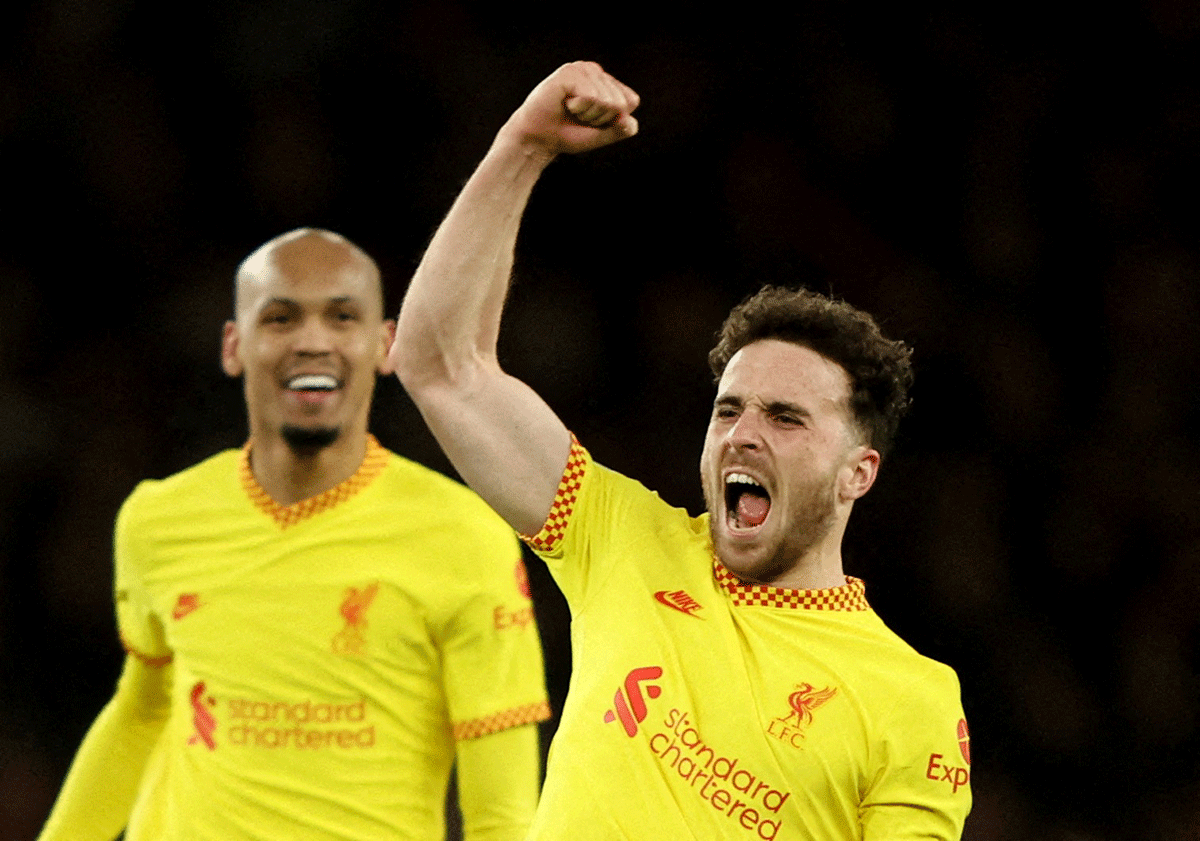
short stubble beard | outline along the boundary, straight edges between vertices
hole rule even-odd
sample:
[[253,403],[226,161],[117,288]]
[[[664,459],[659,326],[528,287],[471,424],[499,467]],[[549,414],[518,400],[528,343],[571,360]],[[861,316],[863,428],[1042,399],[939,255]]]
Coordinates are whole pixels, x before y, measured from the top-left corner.
[[301,457],[311,457],[336,442],[340,435],[340,427],[319,427],[315,428],[284,425],[281,430],[282,437],[294,454]]
[[[834,486],[836,476],[823,483],[817,482],[805,493],[806,498],[793,507],[793,529],[790,533],[782,535],[771,549],[769,555],[758,562],[752,576],[750,570],[730,570],[745,580],[765,584],[777,579],[793,569],[810,550],[824,539],[832,528],[835,518]],[[728,566],[725,559],[720,557],[716,517],[717,507],[712,499],[707,499],[709,518],[710,541],[722,564]]]

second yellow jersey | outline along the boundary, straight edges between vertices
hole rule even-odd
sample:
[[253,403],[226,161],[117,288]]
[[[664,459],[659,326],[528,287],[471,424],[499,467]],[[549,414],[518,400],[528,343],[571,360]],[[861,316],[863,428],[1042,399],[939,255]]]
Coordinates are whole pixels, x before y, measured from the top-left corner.
[[373,442],[357,475],[321,497],[285,509],[274,504],[254,481],[244,452],[225,452],[165,481],[142,483],[117,518],[116,593],[120,631],[129,652],[150,662],[171,663],[174,678],[172,714],[148,769],[126,837],[131,841],[174,839],[442,839],[444,796],[457,742],[548,717],[539,643],[518,544],[507,526],[473,494],[455,482],[388,452]]

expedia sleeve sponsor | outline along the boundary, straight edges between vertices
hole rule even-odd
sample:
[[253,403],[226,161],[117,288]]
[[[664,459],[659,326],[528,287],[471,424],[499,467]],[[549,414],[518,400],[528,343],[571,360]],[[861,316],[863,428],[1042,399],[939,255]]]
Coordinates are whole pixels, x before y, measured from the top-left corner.
[[919,829],[931,838],[956,838],[971,806],[969,736],[959,697],[957,677],[946,667],[929,661],[931,669],[897,705],[885,728],[884,749],[889,761],[865,798],[862,825],[869,831],[867,837],[889,837]]

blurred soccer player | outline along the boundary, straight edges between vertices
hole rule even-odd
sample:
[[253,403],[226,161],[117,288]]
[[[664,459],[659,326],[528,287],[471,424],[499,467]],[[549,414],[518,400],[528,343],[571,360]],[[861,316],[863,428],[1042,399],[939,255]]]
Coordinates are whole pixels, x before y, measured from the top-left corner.
[[210,838],[365,839],[442,839],[448,775],[455,760],[467,839],[523,838],[536,805],[539,774],[536,722],[548,717],[540,651],[518,542],[510,529],[475,495],[455,482],[387,451],[367,432],[368,413],[377,373],[383,373],[394,324],[383,319],[380,277],[375,263],[352,243],[332,233],[302,228],[269,241],[244,261],[236,277],[236,316],[224,329],[221,360],[228,375],[243,378],[251,438],[243,449],[226,451],[168,479],[141,483],[120,510],[115,537],[117,618],[128,656],[115,695],[88,731],[41,838],[46,840],[114,839],[125,826],[128,841]]
[[[460,473],[544,558],[572,608],[574,670],[531,839],[689,838],[902,839],[959,837],[970,805],[969,754],[957,679],[949,668],[920,656],[886,628],[866,602],[864,584],[842,572],[841,539],[854,502],[868,491],[906,402],[911,372],[908,347],[883,338],[869,315],[812,293],[767,289],[732,312],[710,361],[720,382],[699,467],[709,513],[697,519],[669,506],[640,485],[595,463],[543,400],[497,365],[496,341],[521,216],[538,176],[558,154],[590,150],[634,135],[638,95],[593,63],[564,65],[539,85],[504,125],[432,241],[405,298],[391,357],[397,372]],[[582,231],[576,247],[623,270],[619,244],[590,242]],[[593,185],[579,184],[578,201],[585,202]]]

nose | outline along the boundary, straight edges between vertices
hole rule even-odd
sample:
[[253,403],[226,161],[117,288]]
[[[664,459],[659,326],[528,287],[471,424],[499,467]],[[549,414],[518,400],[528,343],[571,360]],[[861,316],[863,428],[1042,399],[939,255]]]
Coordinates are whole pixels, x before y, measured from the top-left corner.
[[727,438],[727,443],[735,449],[756,449],[760,447],[762,442],[762,420],[760,413],[751,408],[747,408],[739,415],[737,420],[730,429]]
[[332,331],[324,324],[322,319],[315,317],[310,317],[304,319],[295,335],[294,349],[298,354],[321,355],[331,352],[333,348]]

